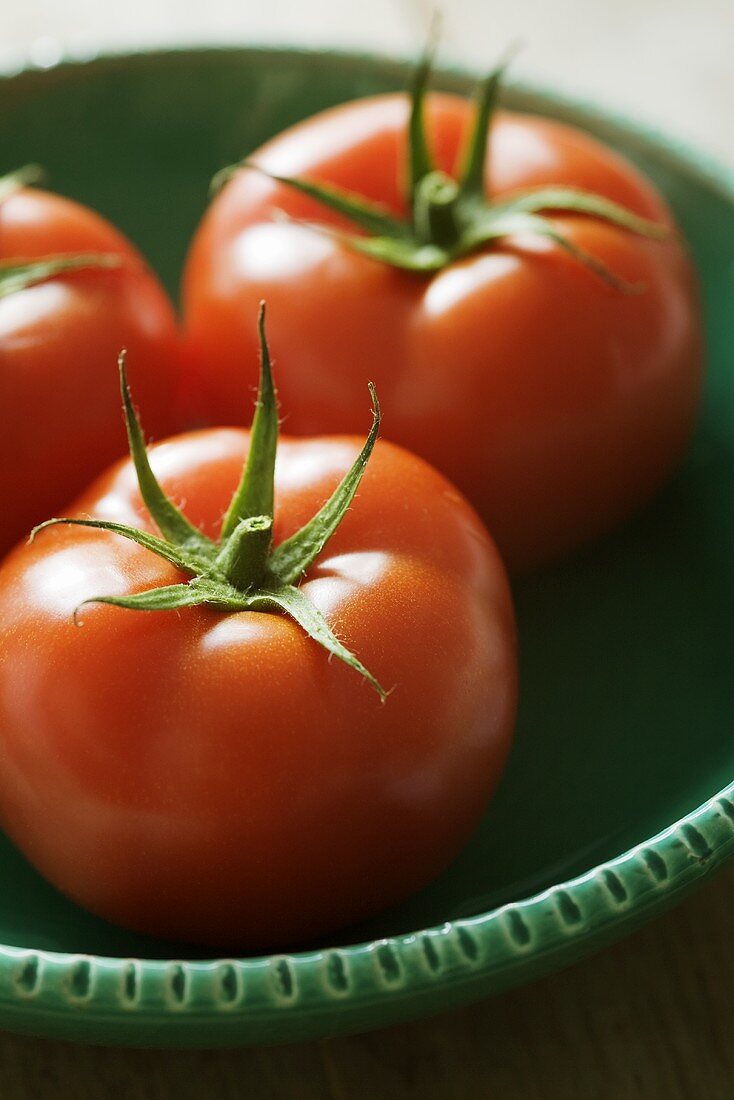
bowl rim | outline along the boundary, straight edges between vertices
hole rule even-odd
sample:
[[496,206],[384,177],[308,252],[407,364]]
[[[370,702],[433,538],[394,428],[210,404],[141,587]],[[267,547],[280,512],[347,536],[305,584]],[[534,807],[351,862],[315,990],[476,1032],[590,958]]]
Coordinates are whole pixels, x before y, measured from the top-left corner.
[[[534,894],[481,913],[389,937],[316,950],[243,957],[215,956],[204,960],[132,958],[0,945],[0,1024],[18,1030],[62,1033],[52,1020],[83,1008],[86,1041],[96,1039],[93,1021],[126,1015],[125,1027],[170,1018],[168,1028],[150,1045],[175,1046],[176,1024],[196,1027],[215,1017],[222,1025],[221,1039],[228,1045],[364,1029],[357,1016],[372,1008],[374,1027],[482,997],[580,958],[671,904],[734,854],[734,780],[661,831],[583,873]],[[0,58],[0,91],[7,81],[59,72],[77,72],[115,64],[156,63],[209,54],[295,56],[319,64],[376,65],[399,75],[409,71],[415,60],[402,54],[249,43],[189,43],[138,48],[60,49],[52,64],[37,64],[30,53],[9,52]],[[642,148],[653,148],[662,161],[734,203],[734,170],[652,124],[633,120],[617,109],[524,80],[507,86],[519,110],[546,110],[575,124],[619,133]],[[436,67],[437,81],[460,90],[476,79],[470,67],[451,61]],[[208,1033],[192,1031],[184,1045],[220,1046]],[[295,1012],[308,1016],[306,1027],[289,1029],[287,1020]],[[244,1023],[256,1025],[250,1034],[242,1030]],[[223,1022],[240,1023],[236,1032]]]

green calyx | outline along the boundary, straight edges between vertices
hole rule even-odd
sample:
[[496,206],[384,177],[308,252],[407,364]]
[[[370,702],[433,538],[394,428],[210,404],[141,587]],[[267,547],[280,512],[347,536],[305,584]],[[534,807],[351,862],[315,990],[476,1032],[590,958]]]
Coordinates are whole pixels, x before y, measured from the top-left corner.
[[30,164],[0,177],[0,203],[16,191],[43,181],[45,173],[41,166],[34,164]]
[[594,193],[563,186],[543,186],[512,194],[498,201],[488,200],[486,183],[490,132],[509,58],[500,63],[477,89],[475,118],[455,180],[434,166],[426,136],[424,104],[433,61],[433,45],[429,48],[413,75],[407,146],[407,205],[410,215],[402,221],[382,206],[354,193],[315,181],[275,175],[246,160],[221,170],[212,180],[212,189],[219,190],[240,168],[254,169],[307,195],[354,223],[362,233],[344,232],[310,222],[311,228],[327,233],[353,249],[395,267],[423,274],[435,273],[457,259],[511,236],[527,233],[549,239],[616,289],[629,292],[641,289],[622,280],[596,258],[583,251],[549,219],[548,214],[565,211],[593,217],[649,239],[664,239],[668,234],[667,227],[638,216],[618,204]]
[[362,675],[384,700],[387,693],[353,653],[337,639],[319,610],[297,585],[339,525],[353,500],[380,430],[380,408],[373,385],[369,385],[374,424],[359,455],[330,498],[302,528],[280,544],[273,547],[274,475],[278,436],[278,412],[264,325],[265,311],[262,303],[258,321],[261,352],[260,380],[249,451],[242,476],[223,521],[218,541],[208,538],[191,523],[162,490],[150,466],[142,429],[134,408],[126,378],[124,352],[119,359],[120,383],[130,450],[143,500],[160,533],[159,537],[116,522],[61,518],[48,520],[32,530],[30,541],[45,528],[62,523],[109,531],[134,541],[169,562],[187,576],[187,581],[126,596],[97,596],[83,602],[108,604],[132,610],[157,611],[204,605],[228,612],[250,611],[283,612],[293,618],[320,646]]
[[[125,259],[119,255],[99,253],[83,253],[77,254],[48,255],[31,260],[0,261],[0,299],[63,274],[86,269],[116,269],[125,265]],[[43,170],[37,165],[28,165],[0,178],[0,203],[19,190],[39,182],[43,179]]]
[[0,262],[0,299],[65,274],[82,270],[107,269],[118,269],[125,266],[125,258],[117,254],[91,253],[87,254],[70,254],[47,256],[31,261],[22,261]]

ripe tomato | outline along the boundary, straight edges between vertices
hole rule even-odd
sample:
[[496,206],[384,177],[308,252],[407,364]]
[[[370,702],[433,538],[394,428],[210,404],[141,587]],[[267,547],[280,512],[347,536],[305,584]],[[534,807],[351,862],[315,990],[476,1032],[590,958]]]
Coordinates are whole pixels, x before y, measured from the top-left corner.
[[[519,222],[491,241],[416,273],[360,252],[341,236],[354,222],[292,186],[247,169],[237,172],[210,206],[192,246],[185,274],[184,299],[191,404],[211,422],[230,423],[240,409],[242,362],[255,374],[256,350],[247,321],[262,295],[271,303],[281,389],[289,409],[288,430],[297,434],[357,427],[365,376],[373,378],[389,412],[389,437],[430,460],[465,493],[484,517],[511,569],[524,570],[548,562],[610,529],[628,516],[660,486],[679,459],[694,423],[702,375],[700,322],[691,267],[665,204],[649,182],[620,156],[578,130],[551,120],[506,112],[498,114],[491,131],[483,195],[497,203],[532,188],[583,189],[671,230],[667,240],[652,240],[582,212],[550,209],[545,226],[637,288],[633,294],[608,285],[560,244]],[[405,174],[408,104],[403,96],[389,95],[346,104],[309,119],[273,139],[249,160],[269,174],[335,186],[377,204],[391,217],[409,223]],[[426,129],[440,184],[450,184],[474,116],[465,98],[435,94],[425,102]],[[303,222],[330,227],[331,236]]]
[[178,373],[178,340],[172,308],[155,276],[145,266],[133,246],[105,220],[80,204],[41,190],[19,187],[0,200],[0,275],[10,262],[42,260],[49,256],[89,253],[124,257],[124,266],[112,269],[89,268],[63,272],[0,297],[0,497],[4,503],[0,523],[0,554],[29,532],[32,526],[63,506],[125,449],[124,429],[119,416],[119,398],[109,368],[123,346],[130,349],[135,389],[150,411],[150,426],[155,435],[168,434],[175,427],[168,400]]
[[[0,572],[0,813],[3,828],[44,875],[77,902],[114,921],[152,934],[213,945],[262,948],[306,940],[374,913],[427,883],[449,861],[474,828],[497,781],[511,740],[516,692],[514,623],[507,580],[499,555],[472,507],[426,462],[389,443],[377,443],[352,506],[298,589],[391,693],[383,705],[365,679],[328,654],[292,620],[272,611],[223,611],[209,605],[140,614],[96,601],[81,609],[79,628],[72,619],[78,604],[106,591],[119,600],[158,586],[181,585],[182,573],[167,561],[109,531],[56,526],[11,553]],[[187,518],[214,539],[255,435],[231,428],[188,433],[159,444],[151,452],[152,465],[166,494],[185,502]],[[275,548],[310,519],[354,462],[360,442],[348,436],[283,440],[275,477]],[[103,475],[73,506],[76,515],[157,530],[146,514],[131,462],[122,462]]]

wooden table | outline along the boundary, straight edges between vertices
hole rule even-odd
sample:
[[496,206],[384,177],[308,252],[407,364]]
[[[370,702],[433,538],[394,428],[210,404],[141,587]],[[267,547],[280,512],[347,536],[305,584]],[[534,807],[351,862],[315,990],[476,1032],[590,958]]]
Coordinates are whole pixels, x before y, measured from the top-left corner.
[[729,1100],[734,1094],[734,866],[729,867],[681,906],[620,943],[562,973],[457,1012],[365,1035],[271,1049],[169,1052],[113,1050],[0,1034],[0,1099],[5,1100],[225,1100],[364,1100],[577,1100]]

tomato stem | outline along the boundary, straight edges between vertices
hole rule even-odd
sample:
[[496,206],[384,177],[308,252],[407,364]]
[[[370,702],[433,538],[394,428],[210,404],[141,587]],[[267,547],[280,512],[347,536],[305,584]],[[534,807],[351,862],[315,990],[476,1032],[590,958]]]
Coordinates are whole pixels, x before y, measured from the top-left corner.
[[433,171],[420,181],[415,195],[413,219],[417,238],[425,244],[433,244],[444,250],[451,250],[457,247],[461,231],[457,216],[457,201],[459,194],[459,189],[455,181],[439,171]]
[[273,521],[271,516],[261,515],[241,519],[234,531],[224,544],[215,564],[229,583],[239,590],[246,592],[259,586],[265,573],[267,561],[271,546]]

